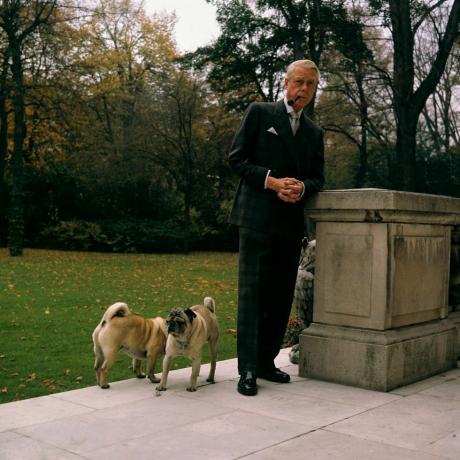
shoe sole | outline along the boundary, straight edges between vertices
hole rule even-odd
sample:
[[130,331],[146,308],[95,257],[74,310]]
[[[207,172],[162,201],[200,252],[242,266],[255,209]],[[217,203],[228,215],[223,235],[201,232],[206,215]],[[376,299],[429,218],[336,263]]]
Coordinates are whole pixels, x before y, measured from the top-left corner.
[[261,379],[276,383],[290,383],[290,379],[286,380],[279,380],[267,378],[268,377],[259,376]]
[[239,388],[237,388],[238,393],[239,393],[245,396],[255,396],[257,393],[257,388],[253,390],[243,390]]

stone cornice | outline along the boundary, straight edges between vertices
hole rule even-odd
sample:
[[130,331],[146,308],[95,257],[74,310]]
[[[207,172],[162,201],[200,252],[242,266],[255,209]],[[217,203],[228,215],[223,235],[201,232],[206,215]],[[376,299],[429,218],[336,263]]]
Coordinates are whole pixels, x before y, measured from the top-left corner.
[[397,223],[409,223],[448,225],[460,225],[460,198],[425,194],[404,192],[382,189],[348,189],[344,190],[326,190],[306,200],[306,214],[315,221],[344,222]]

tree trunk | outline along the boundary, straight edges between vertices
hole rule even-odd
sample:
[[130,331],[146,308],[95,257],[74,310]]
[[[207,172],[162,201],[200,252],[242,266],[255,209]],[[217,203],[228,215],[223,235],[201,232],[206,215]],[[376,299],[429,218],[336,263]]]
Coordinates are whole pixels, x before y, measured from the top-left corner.
[[4,181],[4,175],[6,162],[7,150],[8,117],[6,104],[7,96],[7,79],[8,65],[7,54],[6,54],[3,62],[0,77],[0,192],[3,187]]
[[[8,199],[8,195],[5,180],[5,174],[7,151],[8,146],[7,142],[8,124],[8,117],[6,104],[7,92],[6,85],[7,65],[3,65],[0,77],[0,243],[3,243],[6,234],[5,230],[7,222],[6,212]],[[6,58],[4,64],[7,64]]]
[[14,124],[13,149],[10,161],[11,181],[8,245],[11,256],[21,256],[23,252],[24,226],[24,206],[23,199],[24,177],[24,167],[23,146],[26,135],[25,112],[23,77],[23,72],[21,56],[21,44],[12,33],[9,37],[9,43],[12,57],[11,68],[13,80],[13,86],[12,90],[13,96]]
[[184,195],[184,222],[183,245],[183,250],[184,254],[188,254],[190,250],[190,232],[191,218],[190,211],[191,213],[190,192],[186,191]]
[[397,129],[396,158],[395,185],[399,190],[410,191],[418,191],[420,183],[417,179],[416,156],[416,149],[417,115],[404,108],[399,108],[396,113],[398,118]]
[[191,206],[193,183],[193,170],[192,172],[193,164],[192,157],[193,153],[190,144],[191,132],[190,130],[188,136],[185,136],[189,144],[185,150],[184,161],[184,224],[183,249],[184,253],[188,254],[190,250],[190,239],[191,217]]
[[368,108],[364,86],[364,73],[361,66],[358,65],[355,77],[357,85],[359,98],[360,122],[361,132],[359,150],[359,164],[356,176],[356,184],[359,189],[365,184],[368,171],[368,156],[367,145],[368,123]]
[[418,114],[411,113],[408,106],[412,103],[414,88],[414,65],[413,61],[414,39],[411,26],[410,7],[408,0],[390,0],[390,9],[394,47],[394,102],[397,130],[396,153],[396,171],[394,171],[394,182],[398,190],[415,191],[415,171],[416,159],[415,154],[416,146],[415,139],[417,120],[413,120],[414,115],[418,118]]
[[414,90],[414,35],[416,31],[412,26],[411,17],[411,2],[407,0],[389,0],[394,48],[394,79],[393,86],[395,111],[397,127],[397,142],[396,151],[397,159],[396,184],[398,188],[408,191],[418,191],[416,164],[416,134],[418,118],[428,98],[432,94],[440,80],[453,45],[459,34],[458,29],[460,22],[460,0],[454,0],[449,16],[446,29],[439,41],[439,46],[429,73],[416,90]]
[[303,33],[299,29],[298,20],[294,26],[292,31],[293,49],[293,60],[299,60],[305,58],[305,43]]
[[368,166],[367,138],[367,129],[366,125],[367,121],[363,121],[361,125],[361,140],[359,146],[359,163],[358,168],[356,173],[355,182],[357,188],[361,188],[365,185],[366,181]]

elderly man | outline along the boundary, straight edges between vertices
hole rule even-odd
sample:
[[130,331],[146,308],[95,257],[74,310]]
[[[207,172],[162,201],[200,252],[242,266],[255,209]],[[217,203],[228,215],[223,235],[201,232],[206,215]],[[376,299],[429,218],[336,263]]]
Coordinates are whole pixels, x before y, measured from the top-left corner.
[[238,368],[240,376],[237,388],[239,393],[250,396],[257,394],[257,377],[280,383],[287,383],[291,380],[289,375],[275,367],[274,360],[279,352],[290,313],[304,227],[304,199],[320,190],[324,183],[323,132],[303,112],[304,107],[313,99],[320,75],[316,64],[308,59],[292,62],[287,68],[285,80],[285,98],[275,103],[254,103],[250,105],[234,138],[229,154],[229,163],[240,179],[229,221],[239,227],[239,279],[237,335]]

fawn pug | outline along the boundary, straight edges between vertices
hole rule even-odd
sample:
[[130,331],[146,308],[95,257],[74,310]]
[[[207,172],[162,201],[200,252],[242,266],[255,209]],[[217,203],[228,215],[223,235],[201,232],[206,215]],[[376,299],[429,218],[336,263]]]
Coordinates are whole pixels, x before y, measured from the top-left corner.
[[141,369],[141,360],[147,360],[147,374],[152,383],[156,383],[160,381],[154,374],[156,360],[158,356],[164,354],[167,335],[166,323],[165,319],[159,317],[153,318],[146,318],[131,312],[126,304],[119,302],[108,307],[101,320],[92,335],[94,347],[97,384],[102,388],[109,388],[108,379],[108,372],[115,360],[118,351],[122,351],[133,358],[132,362],[133,370],[138,378],[146,378]]
[[215,374],[218,346],[219,333],[217,319],[215,313],[215,301],[210,297],[205,297],[202,305],[196,305],[188,309],[175,308],[170,312],[166,320],[168,333],[165,354],[163,361],[162,375],[160,383],[156,390],[162,391],[166,390],[167,380],[169,370],[172,358],[176,356],[185,356],[191,359],[192,363],[192,371],[189,385],[187,391],[196,391],[196,384],[200,369],[202,348],[207,341],[208,343],[211,355],[211,363],[210,370],[207,381],[213,383]]

